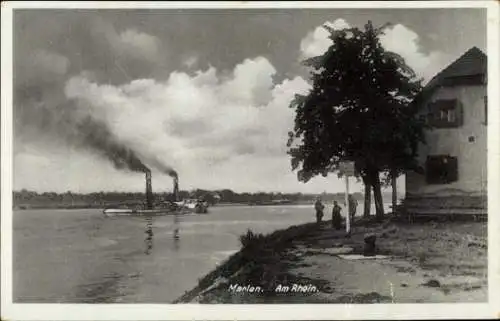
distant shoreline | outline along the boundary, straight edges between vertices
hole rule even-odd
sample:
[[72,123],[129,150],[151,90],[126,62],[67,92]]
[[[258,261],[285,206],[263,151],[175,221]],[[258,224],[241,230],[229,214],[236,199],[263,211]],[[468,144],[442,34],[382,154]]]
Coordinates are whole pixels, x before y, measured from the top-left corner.
[[[18,210],[41,209],[101,209],[120,206],[124,206],[135,207],[144,205],[145,196],[144,193],[105,192],[99,192],[83,194],[79,193],[68,192],[60,194],[52,192],[45,192],[41,193],[25,190],[13,191],[13,209]],[[343,192],[315,194],[289,193],[236,193],[230,190],[213,191],[199,190],[193,191],[181,191],[178,196],[180,199],[195,198],[202,198],[214,206],[270,206],[293,205],[309,205],[313,204],[315,199],[319,196],[325,204],[332,204],[335,199],[342,204],[346,195]],[[173,195],[166,193],[159,193],[154,195],[155,202],[172,199]],[[364,194],[357,192],[351,193],[360,203],[364,202]],[[383,193],[383,199],[389,201],[393,196]],[[398,199],[404,198],[404,195],[398,194]],[[219,197],[218,201],[216,198],[217,194]]]
[[[17,204],[13,205],[13,210],[31,210],[54,209],[62,210],[93,209],[103,210],[107,208],[121,207],[125,205],[134,206],[138,204],[121,204],[117,203],[111,204],[70,204],[50,203],[48,204]],[[297,206],[312,205],[314,201],[302,200],[300,201],[282,202],[240,203],[242,202],[226,203],[220,203],[208,206],[211,207],[226,207],[247,206],[254,207],[277,206]],[[324,201],[325,205],[331,205],[329,201]],[[389,204],[389,202],[384,202],[384,204]],[[344,205],[340,204],[341,208]],[[360,208],[358,206],[358,211]]]
[[[52,209],[64,209],[71,210],[76,209],[103,209],[112,207],[116,206],[117,207],[119,206],[111,204],[112,205],[95,204],[97,205],[89,204],[77,204],[73,205],[65,204],[25,204],[21,205],[14,205],[12,210],[29,210]],[[279,206],[302,205],[307,205],[312,204],[309,202],[295,202],[291,203],[258,204],[238,203],[222,203],[210,206],[211,207],[219,207],[242,206],[253,206],[257,207],[266,206]]]

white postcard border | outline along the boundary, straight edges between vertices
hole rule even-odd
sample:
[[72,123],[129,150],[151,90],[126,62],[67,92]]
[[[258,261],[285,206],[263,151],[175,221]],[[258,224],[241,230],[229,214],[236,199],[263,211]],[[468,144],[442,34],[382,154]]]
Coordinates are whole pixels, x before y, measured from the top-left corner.
[[[106,2],[34,2],[2,2],[2,48],[1,65],[2,69],[1,118],[1,245],[1,284],[2,294],[1,318],[11,320],[161,320],[224,319],[273,320],[292,319],[296,320],[317,319],[450,319],[500,318],[500,258],[499,254],[500,236],[500,201],[494,194],[500,190],[500,148],[499,69],[499,4],[495,1],[435,1],[313,2]],[[488,209],[488,249],[489,303],[480,304],[466,303],[444,304],[378,304],[334,305],[328,304],[274,305],[209,305],[189,304],[161,305],[139,304],[12,304],[12,297],[12,39],[12,22],[13,10],[18,8],[130,8],[153,8],[157,9],[192,8],[205,8],[209,9],[224,8],[244,9],[257,8],[374,8],[487,8],[488,100],[490,105],[498,108],[489,108],[488,145],[488,188],[489,192]]]

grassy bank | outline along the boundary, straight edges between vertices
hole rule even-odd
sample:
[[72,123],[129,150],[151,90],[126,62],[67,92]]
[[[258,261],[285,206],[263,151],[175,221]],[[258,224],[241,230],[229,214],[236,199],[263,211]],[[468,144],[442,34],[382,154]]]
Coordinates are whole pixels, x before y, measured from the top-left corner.
[[[309,303],[436,302],[487,301],[487,224],[483,222],[415,222],[411,224],[388,219],[382,223],[376,223],[371,220],[361,220],[356,223],[350,238],[346,238],[345,232],[332,230],[327,222],[320,226],[309,224],[294,226],[265,236],[248,233],[241,237],[242,249],[213,271],[201,279],[197,287],[181,296],[175,303],[197,302],[202,303]],[[377,253],[388,257],[382,260],[365,260],[353,261],[340,257],[341,253],[359,254],[363,252],[365,233],[374,233],[377,237]],[[283,293],[275,290],[281,286],[293,287],[294,283],[315,291]],[[238,286],[260,287],[261,291],[252,292],[247,290],[235,291]]]
[[233,302],[240,300],[231,294],[226,290],[229,284],[239,284],[258,285],[266,290],[262,295],[245,297],[245,302],[252,303],[257,303],[263,299],[273,295],[275,291],[268,291],[279,283],[289,280],[292,276],[286,272],[288,263],[283,260],[286,251],[295,239],[303,238],[313,233],[317,226],[313,223],[290,227],[288,229],[276,231],[267,235],[255,234],[250,231],[240,237],[242,249],[230,257],[226,261],[200,280],[198,286],[177,299],[175,303],[198,301],[202,303],[209,303],[213,301],[222,302]]

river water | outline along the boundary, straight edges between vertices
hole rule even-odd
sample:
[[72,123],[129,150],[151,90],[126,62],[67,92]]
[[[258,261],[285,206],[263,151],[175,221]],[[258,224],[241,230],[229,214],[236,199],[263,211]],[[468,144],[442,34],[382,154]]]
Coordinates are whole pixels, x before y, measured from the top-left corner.
[[[259,233],[267,233],[294,225],[315,221],[312,205],[292,205],[288,206],[230,206],[212,207],[207,215],[185,215],[176,219],[172,216],[150,218],[138,217],[105,217],[100,210],[16,210],[13,214],[13,302],[38,303],[97,303],[112,302],[135,303],[169,303],[198,284],[198,280],[240,248],[239,237],[249,229]],[[177,226],[179,237],[174,238],[174,230]],[[325,219],[330,216],[328,207]]]

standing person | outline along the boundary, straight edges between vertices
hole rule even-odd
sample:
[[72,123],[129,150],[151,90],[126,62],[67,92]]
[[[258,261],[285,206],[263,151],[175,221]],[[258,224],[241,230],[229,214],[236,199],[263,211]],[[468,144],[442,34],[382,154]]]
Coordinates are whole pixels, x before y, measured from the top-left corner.
[[332,228],[339,229],[343,228],[342,227],[342,226],[341,207],[338,205],[337,201],[334,201],[332,212]]
[[349,203],[349,212],[351,224],[353,223],[355,214],[356,214],[358,203],[356,199],[354,198],[352,194],[351,193],[348,197]]
[[316,215],[316,219],[318,224],[321,223],[322,217],[323,219],[323,214],[324,206],[322,203],[320,198],[318,197],[316,200],[315,205]]

